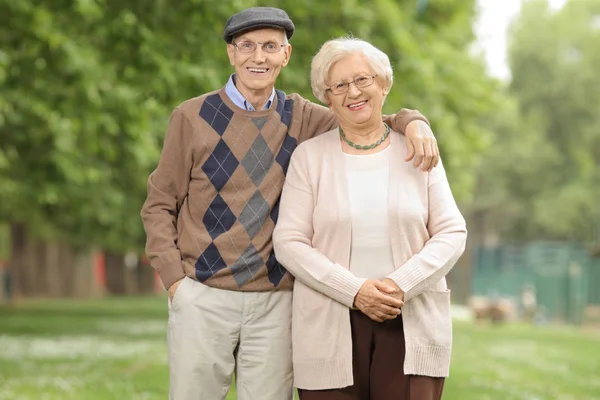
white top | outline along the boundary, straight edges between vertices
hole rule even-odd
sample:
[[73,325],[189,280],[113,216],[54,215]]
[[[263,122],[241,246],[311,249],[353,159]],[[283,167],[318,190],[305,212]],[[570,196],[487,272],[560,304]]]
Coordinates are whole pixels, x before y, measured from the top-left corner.
[[390,166],[389,160],[390,152],[389,147],[375,154],[361,155],[344,154],[348,187],[352,229],[351,238],[350,271],[359,278],[376,279],[381,280],[395,271],[389,233],[388,190]]

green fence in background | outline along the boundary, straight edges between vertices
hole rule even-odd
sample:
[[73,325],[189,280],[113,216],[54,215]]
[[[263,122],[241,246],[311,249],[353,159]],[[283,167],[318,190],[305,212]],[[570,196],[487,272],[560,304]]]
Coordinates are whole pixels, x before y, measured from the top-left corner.
[[591,258],[585,248],[577,244],[553,243],[535,243],[524,246],[502,246],[493,248],[483,247],[477,249],[474,260],[471,294],[492,297],[512,297],[517,301],[525,285],[533,285],[537,293],[538,305],[544,309],[548,319],[559,320],[577,324],[581,323],[585,307],[589,305],[600,305],[600,259]]

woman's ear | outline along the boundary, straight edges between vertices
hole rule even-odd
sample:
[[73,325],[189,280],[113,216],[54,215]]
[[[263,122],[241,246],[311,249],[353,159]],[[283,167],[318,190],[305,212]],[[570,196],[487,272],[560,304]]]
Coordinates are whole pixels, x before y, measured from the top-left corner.
[[387,95],[389,94],[389,90],[387,89],[383,89],[383,103],[385,104],[387,100]]
[[330,110],[331,111],[332,109],[331,102],[329,98],[328,91],[326,91],[324,95],[324,105],[328,107]]

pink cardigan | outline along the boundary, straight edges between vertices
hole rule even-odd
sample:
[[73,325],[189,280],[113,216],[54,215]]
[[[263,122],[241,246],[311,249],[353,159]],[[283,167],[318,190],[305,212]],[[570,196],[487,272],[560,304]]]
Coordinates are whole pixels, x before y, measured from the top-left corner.
[[[351,244],[351,223],[343,153],[336,129],[299,145],[292,156],[281,199],[278,222],[273,235],[276,257],[296,278],[294,286],[292,328],[294,379],[296,388],[312,390],[342,388],[353,384],[352,363],[352,345],[349,309],[364,280],[355,276],[348,270]],[[466,239],[466,224],[454,201],[442,164],[429,173],[422,172],[403,160],[406,154],[404,137],[392,131],[389,191],[389,216],[398,223],[390,225],[393,258],[397,268],[390,276],[406,293],[402,314],[406,344],[405,373],[436,377],[448,377],[452,338],[450,295],[445,278],[464,250]]]

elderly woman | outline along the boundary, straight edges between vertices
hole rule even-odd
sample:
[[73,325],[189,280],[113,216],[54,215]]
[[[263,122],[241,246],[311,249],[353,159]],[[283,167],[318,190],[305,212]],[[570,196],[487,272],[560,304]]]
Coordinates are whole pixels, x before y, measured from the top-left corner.
[[466,239],[466,224],[457,207],[441,164],[427,174],[402,161],[405,154],[404,137],[382,123],[382,106],[392,85],[392,71],[388,57],[372,45],[361,40],[344,38],[326,42],[312,61],[311,81],[314,94],[334,112],[340,122],[339,128],[303,143],[293,153],[281,199],[278,222],[273,238],[277,258],[295,277],[292,325],[294,376],[301,400],[389,400],[436,400],[441,398],[444,381],[449,372],[452,336],[449,292],[445,277],[464,250]]

